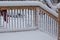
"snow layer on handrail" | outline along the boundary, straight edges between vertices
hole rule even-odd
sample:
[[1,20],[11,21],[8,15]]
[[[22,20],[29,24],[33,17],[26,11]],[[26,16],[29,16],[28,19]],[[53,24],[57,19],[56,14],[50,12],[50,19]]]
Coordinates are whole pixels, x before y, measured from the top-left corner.
[[58,13],[47,6],[41,2],[37,1],[0,1],[0,6],[39,6],[51,13],[57,17],[58,17]]

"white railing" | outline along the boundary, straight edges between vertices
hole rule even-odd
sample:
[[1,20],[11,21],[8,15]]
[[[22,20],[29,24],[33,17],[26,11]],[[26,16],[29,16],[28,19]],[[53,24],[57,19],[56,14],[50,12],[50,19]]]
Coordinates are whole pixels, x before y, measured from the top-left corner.
[[1,15],[0,18],[1,18],[0,22],[1,20],[0,25],[3,27],[0,27],[1,28],[4,28],[2,29],[1,30],[0,32],[5,31],[11,31],[24,30],[29,30],[36,29],[35,24],[35,14],[33,13],[35,13],[34,9],[11,9],[13,10],[9,9],[11,10],[7,10],[7,15],[6,19],[7,21],[4,20],[4,15]]
[[38,25],[40,30],[44,32],[49,34],[54,37],[57,37],[58,25],[56,20],[52,18],[42,11],[40,9],[40,13],[38,15]]
[[[3,16],[2,15],[0,17],[1,20],[0,20],[0,32],[10,32],[10,31],[12,32],[12,31],[29,31],[29,30],[36,30],[37,29],[43,31],[43,32],[47,33],[53,37],[56,37],[57,38],[58,37],[58,22],[57,22],[57,17],[54,16],[54,15],[53,15],[44,9],[43,9],[41,7],[38,7],[38,6],[23,6],[23,7],[22,6],[19,6],[19,7],[18,6],[17,7],[14,7],[12,6],[12,7],[9,7],[9,6],[8,7],[0,7],[1,9],[0,10],[7,10],[7,15],[6,18],[7,18],[7,21],[4,21],[4,15]],[[38,9],[38,10],[37,9]],[[1,13],[0,14],[1,14]],[[8,21],[8,22],[7,22]]]

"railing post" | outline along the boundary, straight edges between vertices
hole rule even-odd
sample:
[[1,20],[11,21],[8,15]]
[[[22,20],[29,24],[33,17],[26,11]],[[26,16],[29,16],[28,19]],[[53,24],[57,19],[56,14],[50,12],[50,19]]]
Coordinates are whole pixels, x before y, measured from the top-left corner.
[[60,9],[58,9],[58,40],[60,40]]

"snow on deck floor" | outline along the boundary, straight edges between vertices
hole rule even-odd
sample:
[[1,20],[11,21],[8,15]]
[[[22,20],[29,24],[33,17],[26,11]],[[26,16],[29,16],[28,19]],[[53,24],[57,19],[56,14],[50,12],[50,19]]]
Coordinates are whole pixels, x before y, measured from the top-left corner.
[[52,38],[54,37],[49,36],[49,35],[37,30],[38,31],[32,31],[22,32],[18,32],[14,33],[16,32],[12,33],[0,33],[0,40],[57,40]]

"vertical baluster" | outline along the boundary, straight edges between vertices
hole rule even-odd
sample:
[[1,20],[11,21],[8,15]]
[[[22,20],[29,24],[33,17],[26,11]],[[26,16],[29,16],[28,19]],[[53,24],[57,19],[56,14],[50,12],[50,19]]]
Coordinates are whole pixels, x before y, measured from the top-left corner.
[[55,20],[55,26],[56,32],[55,30],[56,34],[57,37],[57,32],[58,34],[57,30],[58,30],[57,26],[58,28],[57,23]]
[[33,18],[32,16],[33,24],[33,28],[35,26],[34,23],[35,25],[34,20],[34,9],[32,10],[32,14]]
[[2,18],[3,18],[0,12],[0,27],[4,27],[3,24],[3,22]]
[[18,19],[18,15],[19,17],[18,13],[18,9],[16,9],[17,11],[17,30],[19,27],[18,21],[19,23]]
[[41,31],[44,31],[43,26],[43,14],[42,16],[43,12],[42,10],[41,12],[41,26],[43,30]]
[[46,13],[45,15],[45,24],[44,22],[45,26],[45,31],[46,29],[45,33],[47,31],[46,24]]
[[46,22],[47,32],[48,34],[48,23],[47,25],[48,21],[48,15],[46,13]]
[[56,27],[55,23],[56,23],[54,19],[54,32],[53,31],[54,35],[55,36],[56,36],[56,32],[55,31],[56,31]]
[[8,11],[9,13],[8,12],[9,19],[7,20],[9,20],[8,24],[9,22],[9,31],[10,29],[10,10]]
[[[11,30],[11,17],[9,17],[9,27]],[[10,15],[8,16],[11,16],[11,8],[9,13]]]
[[32,8],[30,11],[30,16],[31,20],[30,18],[31,25],[30,23],[31,27],[33,27],[32,24],[33,20],[32,22]]
[[[48,25],[48,15],[46,15],[47,17],[47,21],[46,21]],[[47,24],[47,31],[49,34],[48,30],[49,32],[48,28],[49,28]]]
[[45,12],[44,15],[44,20],[43,18],[44,22],[44,26],[43,24],[45,32],[46,32],[45,20]]
[[54,36],[56,36],[56,24],[55,26],[56,23],[54,19]]
[[44,23],[45,25],[45,33],[46,31],[46,13],[44,17],[45,21]]
[[39,23],[38,21],[39,25],[40,31],[41,29],[41,16],[40,18],[41,14],[41,9],[39,13],[39,19],[38,17]]
[[14,8],[13,10],[13,14],[12,12],[13,18],[13,22],[12,20],[13,24],[13,31],[15,27],[14,24],[15,26],[14,21]]
[[49,30],[48,21],[48,14],[47,16],[47,31],[49,34]]
[[[12,20],[13,24],[13,31],[14,29],[14,16],[13,18],[13,22]],[[14,15],[14,10],[13,8],[13,13],[12,14]]]
[[43,15],[43,10],[42,13],[42,28],[44,32],[44,25],[43,27],[44,23],[44,22],[43,18],[44,20]]
[[6,26],[4,19],[4,12],[3,14],[3,27],[6,28],[6,27],[5,24]]
[[21,9],[19,9],[20,13],[20,24],[19,27],[20,25],[19,29],[21,29]]
[[50,30],[49,27],[49,15],[48,17],[48,24],[47,22],[48,26],[48,33],[50,33],[49,30]]
[[41,17],[42,13],[42,12],[41,10],[40,18],[41,30],[42,31],[43,30],[42,27],[42,17],[41,19],[42,15]]
[[56,37],[57,39],[57,28],[56,23],[57,23],[55,19],[54,21],[54,34]]
[[48,24],[49,30],[48,28],[50,34],[50,25],[49,27],[50,23],[49,25],[50,21],[49,20],[50,18],[48,15]]
[[17,25],[18,21],[17,23],[18,18],[17,9],[16,10],[16,14],[15,12],[16,18],[15,17],[16,21],[16,31],[17,29]]
[[25,29],[26,27],[26,17],[27,19],[26,14],[26,10],[28,9],[25,9]]
[[8,17],[8,24],[9,22],[8,26],[9,28],[8,29],[10,30],[10,10],[7,10],[8,15],[7,13]]
[[25,18],[26,22],[26,29],[28,27],[27,23],[28,25],[28,9],[26,9],[26,17],[25,15],[26,19]]
[[13,10],[11,10],[11,16],[12,14],[11,23],[11,28],[13,32]]
[[52,29],[51,27],[52,31],[52,37],[53,35],[53,21],[51,17],[51,25]]
[[51,24],[51,17],[49,17],[50,21],[48,22],[50,22],[49,27],[50,25],[50,36],[51,34],[51,27],[52,29]]
[[56,27],[56,21],[54,19],[54,35],[55,37],[57,32],[56,31],[57,28]]
[[25,10],[27,9],[24,9],[24,30],[25,28]]
[[31,10],[31,24],[33,28],[33,10]]
[[25,11],[24,10],[26,9],[23,9],[23,29],[25,24],[25,18],[24,20],[25,16],[24,13],[25,15]]
[[49,26],[51,27],[50,29],[51,31],[50,32],[52,36],[52,32],[51,20],[51,16],[50,18],[50,25]]
[[9,23],[7,23],[8,21],[7,13],[6,11],[6,28],[8,29],[7,25],[8,26],[7,24]]
[[[21,20],[21,29],[22,27],[22,16],[20,22]],[[21,16],[22,14],[22,8],[21,10]]]
[[33,8],[32,10],[32,28],[33,26]]
[[14,9],[14,17],[15,15],[14,20],[14,29],[16,29],[16,16],[15,12],[16,14],[16,9]]
[[40,12],[39,8],[36,8],[36,26],[38,30],[38,20],[39,10]]
[[23,27],[21,28],[24,28],[24,9],[22,9],[22,25]]
[[54,40],[54,20],[52,18],[52,36]]
[[48,22],[49,32],[51,35],[51,31],[50,22],[50,17],[48,15]]
[[7,24],[8,30],[9,28],[9,18],[8,13],[9,15],[9,10],[7,10],[7,22],[8,20]]
[[56,22],[56,26],[57,30],[56,29],[57,35],[57,40],[58,38],[58,22]]
[[38,19],[38,25],[39,29],[38,27],[39,31],[41,28],[40,24],[41,26],[40,21],[40,10],[39,8]]
[[31,26],[31,14],[30,16],[31,12],[31,9],[29,9],[29,29]]
[[29,28],[29,8],[28,10],[27,18],[28,26]]
[[37,27],[37,15],[36,11],[37,13],[36,8],[33,9],[34,13],[33,12],[34,16],[34,25],[36,29]]
[[33,26],[35,26],[35,17],[34,12],[35,14],[34,8],[33,11]]
[[45,20],[46,18],[45,22],[46,26],[46,33],[47,31],[47,15],[45,15]]

